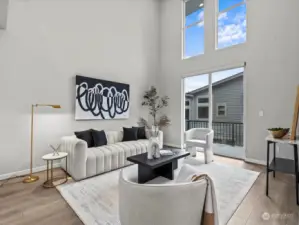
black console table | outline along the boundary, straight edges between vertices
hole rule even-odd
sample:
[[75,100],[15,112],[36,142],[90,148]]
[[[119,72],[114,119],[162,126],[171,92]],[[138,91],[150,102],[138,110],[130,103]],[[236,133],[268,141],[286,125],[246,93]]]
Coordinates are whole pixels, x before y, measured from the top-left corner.
[[[295,176],[296,197],[296,201],[297,205],[299,205],[298,192],[299,172],[298,174],[298,147],[299,141],[292,141],[288,139],[276,139],[270,136],[266,138],[267,144],[267,161],[266,182],[266,194],[268,197],[269,181],[269,172],[273,172],[273,177],[275,177],[275,171],[278,171],[283,173],[294,174]],[[294,159],[290,159],[278,158],[276,156],[276,145],[277,143],[290,145],[293,146],[294,154]],[[270,146],[273,145],[273,159],[271,163],[269,162]]]

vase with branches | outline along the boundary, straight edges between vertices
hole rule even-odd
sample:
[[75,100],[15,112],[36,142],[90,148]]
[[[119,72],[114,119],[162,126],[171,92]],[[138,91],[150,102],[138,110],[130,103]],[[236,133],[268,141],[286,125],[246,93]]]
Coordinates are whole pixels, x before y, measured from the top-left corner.
[[153,85],[149,90],[145,91],[144,95],[143,96],[142,106],[144,106],[148,107],[149,113],[152,118],[153,122],[152,126],[147,120],[141,117],[139,121],[139,125],[144,126],[148,129],[152,129],[152,134],[153,136],[157,136],[159,131],[161,128],[169,126],[171,121],[170,120],[165,114],[160,115],[160,111],[164,108],[168,106],[168,102],[169,98],[168,96],[164,96],[160,97],[157,92],[157,90]]

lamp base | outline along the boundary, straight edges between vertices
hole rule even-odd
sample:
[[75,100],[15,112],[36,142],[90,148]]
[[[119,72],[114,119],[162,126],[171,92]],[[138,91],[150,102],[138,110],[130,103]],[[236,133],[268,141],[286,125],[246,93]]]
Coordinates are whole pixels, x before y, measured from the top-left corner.
[[30,175],[24,179],[23,182],[24,183],[32,183],[40,179],[39,178],[38,176]]

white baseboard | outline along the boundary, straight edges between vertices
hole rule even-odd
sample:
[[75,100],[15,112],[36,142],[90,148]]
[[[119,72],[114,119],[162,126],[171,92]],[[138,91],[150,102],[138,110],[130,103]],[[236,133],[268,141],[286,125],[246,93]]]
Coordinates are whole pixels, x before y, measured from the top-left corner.
[[168,143],[164,143],[165,146],[173,147],[178,148],[180,148],[181,150],[181,146],[179,145]]
[[[25,169],[27,170],[18,171],[10,173],[0,175],[0,180],[3,180],[14,177],[26,175],[30,173],[30,169]],[[41,166],[33,168],[33,173],[44,171],[47,169],[46,165],[42,166]],[[56,168],[61,167],[61,164],[59,163],[57,163],[52,165],[54,166],[52,167]]]
[[249,158],[245,158],[245,162],[256,164],[265,166],[266,165],[266,161],[254,159]]

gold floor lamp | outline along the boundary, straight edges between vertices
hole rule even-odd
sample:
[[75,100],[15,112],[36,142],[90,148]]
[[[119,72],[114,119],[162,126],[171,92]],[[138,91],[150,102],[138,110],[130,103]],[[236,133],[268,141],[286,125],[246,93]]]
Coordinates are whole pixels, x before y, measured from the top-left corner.
[[32,175],[33,159],[33,134],[34,116],[34,108],[37,107],[51,107],[57,109],[62,107],[60,105],[42,104],[34,104],[36,105],[32,105],[31,110],[31,140],[30,157],[30,172],[29,176],[28,176],[22,181],[25,183],[31,183],[36,181],[40,178],[38,176]]

